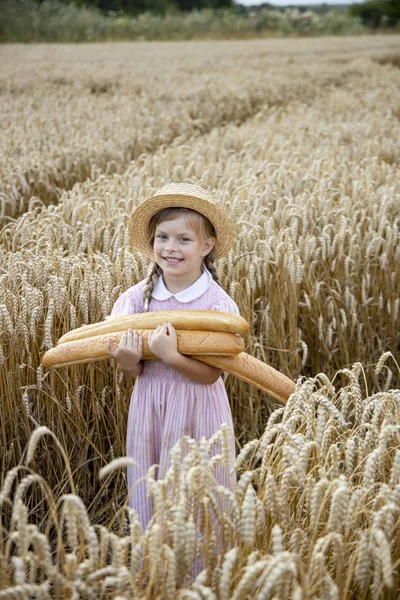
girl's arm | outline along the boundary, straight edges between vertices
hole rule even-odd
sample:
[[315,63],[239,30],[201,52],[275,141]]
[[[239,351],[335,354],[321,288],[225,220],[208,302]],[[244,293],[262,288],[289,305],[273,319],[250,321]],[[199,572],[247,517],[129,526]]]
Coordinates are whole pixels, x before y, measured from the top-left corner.
[[176,332],[171,323],[165,323],[161,326],[159,325],[155,330],[150,332],[148,338],[148,344],[151,351],[159,358],[169,365],[177,370],[183,375],[192,381],[203,384],[208,385],[215,383],[222,373],[222,370],[205,364],[199,361],[180,354],[177,349],[177,339]]
[[143,368],[143,363],[141,362],[136,363],[132,368],[128,370],[120,367],[117,360],[117,364],[119,369],[125,376],[136,377],[142,374]]
[[171,355],[171,357],[164,361],[170,366],[179,371],[183,375],[192,381],[203,384],[208,385],[214,384],[221,375],[222,370],[205,364],[199,361],[183,355],[177,352],[176,354]]

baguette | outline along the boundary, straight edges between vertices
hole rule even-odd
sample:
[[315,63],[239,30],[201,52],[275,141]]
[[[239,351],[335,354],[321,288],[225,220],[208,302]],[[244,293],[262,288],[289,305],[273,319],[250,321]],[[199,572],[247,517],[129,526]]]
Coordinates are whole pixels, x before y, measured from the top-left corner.
[[144,339],[143,348],[143,359],[157,359],[150,351],[147,342],[149,331],[166,322],[171,322],[177,331],[178,351],[206,364],[222,369],[266,393],[282,403],[286,402],[295,389],[294,382],[268,365],[243,352],[244,342],[237,334],[248,330],[248,324],[243,318],[237,315],[215,311],[159,311],[151,313],[144,313],[108,318],[103,322],[78,328],[62,336],[57,346],[45,353],[42,359],[43,366],[52,368],[72,365],[110,358],[107,342],[110,337],[113,341],[114,347],[118,346],[123,333],[128,329],[137,329]]
[[[109,338],[113,340],[114,347],[117,347],[124,332],[109,333],[109,334],[68,341],[58,345],[45,353],[42,359],[43,366],[50,368],[70,365],[110,358],[107,343]],[[244,350],[244,341],[237,335],[232,333],[203,331],[185,331],[177,330],[178,350],[181,354],[211,355],[230,354],[238,354]],[[147,342],[148,335],[150,330],[138,330],[143,337],[143,359],[157,359],[150,351]]]
[[62,344],[68,342],[110,333],[122,332],[128,329],[154,329],[165,322],[170,322],[176,329],[180,330],[226,332],[239,334],[247,332],[250,326],[243,317],[231,313],[209,310],[188,311],[172,310],[168,310],[109,317],[103,322],[90,325],[85,325],[77,329],[72,330],[61,337],[58,344]]
[[289,397],[295,390],[295,385],[293,381],[270,366],[255,358],[243,352],[239,354],[227,356],[191,356],[199,361],[214,367],[218,367],[266,393],[281,402],[286,403]]

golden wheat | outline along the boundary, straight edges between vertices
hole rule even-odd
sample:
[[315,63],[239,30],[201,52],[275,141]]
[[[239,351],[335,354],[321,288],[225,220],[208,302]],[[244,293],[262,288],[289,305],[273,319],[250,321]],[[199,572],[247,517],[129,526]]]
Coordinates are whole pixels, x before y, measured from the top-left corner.
[[[50,587],[75,596],[103,597],[107,589],[112,597],[171,598],[213,597],[218,599],[259,597],[266,598],[355,598],[369,594],[371,598],[391,598],[395,593],[395,570],[400,550],[399,482],[393,474],[400,456],[400,431],[398,425],[387,425],[397,414],[400,392],[395,390],[362,399],[365,411],[356,413],[357,395],[345,406],[349,418],[343,423],[341,399],[363,372],[356,365],[351,380],[338,388],[316,377],[305,381],[298,388],[300,400],[274,412],[251,458],[241,460],[246,469],[240,478],[236,494],[214,483],[213,474],[218,465],[224,466],[225,455],[212,455],[212,447],[207,440],[182,439],[174,448],[170,468],[164,479],[154,480],[155,468],[149,470],[148,480],[155,507],[154,516],[146,530],[142,532],[135,510],[121,507],[117,516],[123,528],[116,532],[102,525],[91,525],[84,502],[75,494],[63,494],[42,523],[29,513],[26,490],[37,479],[43,498],[47,492],[46,483],[35,473],[22,478],[12,490],[22,464],[11,471],[0,494],[2,597],[22,597],[37,590],[45,598],[50,598]],[[341,436],[330,444],[327,453],[322,452],[322,438],[318,443],[315,429],[307,429],[307,412],[299,413],[299,405],[312,404],[315,421],[327,402],[335,406],[328,419]],[[43,427],[35,432],[26,459],[31,461],[39,449],[40,439],[50,433]],[[380,453],[382,460],[379,482],[369,477],[370,465]],[[118,459],[101,473],[104,478],[127,466],[127,459]],[[347,474],[346,453],[353,445],[360,451],[353,455],[353,473]],[[228,537],[224,552],[218,552],[222,518]],[[229,500],[225,513],[218,512],[218,496],[222,491]],[[366,423],[378,431],[367,447],[363,444],[369,433]],[[273,494],[279,499],[279,509],[273,512]],[[221,442],[225,434],[221,430],[212,443]],[[304,459],[294,463],[299,452]],[[264,475],[260,468],[261,462],[265,463]],[[386,407],[384,419],[381,412],[382,406]],[[55,534],[48,538],[51,526]],[[261,527],[256,526],[262,513]],[[199,475],[188,477],[195,470]],[[290,493],[285,490],[289,481]]]
[[[396,597],[396,572],[399,555],[399,354],[398,350],[400,265],[398,69],[382,60],[386,52],[397,49],[398,36],[366,38],[252,42],[173,44],[127,44],[80,46],[80,54],[66,46],[7,47],[0,104],[4,116],[0,166],[0,324],[1,456],[3,488],[0,495],[0,598],[59,597],[249,598],[322,598]],[[46,373],[40,366],[41,355],[69,330],[107,317],[121,292],[147,275],[148,259],[129,250],[126,220],[135,204],[170,180],[198,183],[214,194],[236,225],[236,246],[217,264],[220,280],[250,324],[245,350],[299,381],[287,406],[271,413],[272,401],[241,382],[225,377],[234,416],[238,448],[236,494],[213,483],[213,473],[229,464],[229,445],[225,429],[209,441],[184,440],[175,448],[165,480],[156,481],[154,470],[147,475],[155,517],[143,533],[134,510],[126,508],[125,431],[131,382],[123,379],[106,362]],[[91,67],[81,59],[90,55]]]

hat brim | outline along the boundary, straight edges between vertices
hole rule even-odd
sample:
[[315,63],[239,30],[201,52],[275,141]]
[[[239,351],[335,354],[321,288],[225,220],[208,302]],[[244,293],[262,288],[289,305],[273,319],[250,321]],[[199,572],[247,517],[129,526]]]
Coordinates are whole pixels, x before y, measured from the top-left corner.
[[150,197],[140,204],[132,213],[128,223],[129,235],[131,246],[138,250],[143,254],[152,257],[154,256],[153,249],[148,242],[148,225],[152,217],[161,210],[171,207],[181,207],[191,209],[196,211],[208,218],[214,227],[216,234],[216,243],[214,247],[214,254],[216,259],[226,255],[233,245],[234,239],[234,227],[232,223],[225,213],[216,205],[206,200],[195,196],[179,194],[164,194]]

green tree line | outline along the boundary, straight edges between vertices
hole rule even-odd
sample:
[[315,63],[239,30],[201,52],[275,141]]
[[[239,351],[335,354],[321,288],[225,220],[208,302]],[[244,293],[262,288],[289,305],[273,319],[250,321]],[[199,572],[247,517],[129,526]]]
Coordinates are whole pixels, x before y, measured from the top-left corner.
[[400,21],[400,0],[368,0],[360,4],[355,4],[350,7],[350,14],[356,17],[360,17],[362,21],[365,25],[374,29],[381,27],[395,27]]
[[[189,12],[193,10],[229,8],[235,5],[239,12],[246,11],[246,7],[240,5],[240,1],[230,0],[60,0],[66,4],[74,4],[79,7],[98,8],[103,14],[116,13],[134,16],[146,12],[163,15],[169,12]],[[350,16],[359,17],[365,25],[372,28],[387,27],[395,27],[400,21],[400,0],[368,0],[359,4],[354,4],[349,7]],[[39,4],[46,0],[36,0]],[[274,7],[265,3],[264,7]],[[304,0],[304,5],[307,6],[307,0]],[[325,7],[322,0],[320,6]]]
[[[161,14],[172,11],[189,12],[193,10],[226,8],[225,7],[233,7],[233,0],[61,0],[67,4],[73,3],[80,7],[97,8],[105,14],[111,12],[122,13],[128,15],[135,15],[146,12]],[[40,3],[44,0],[37,0]]]

